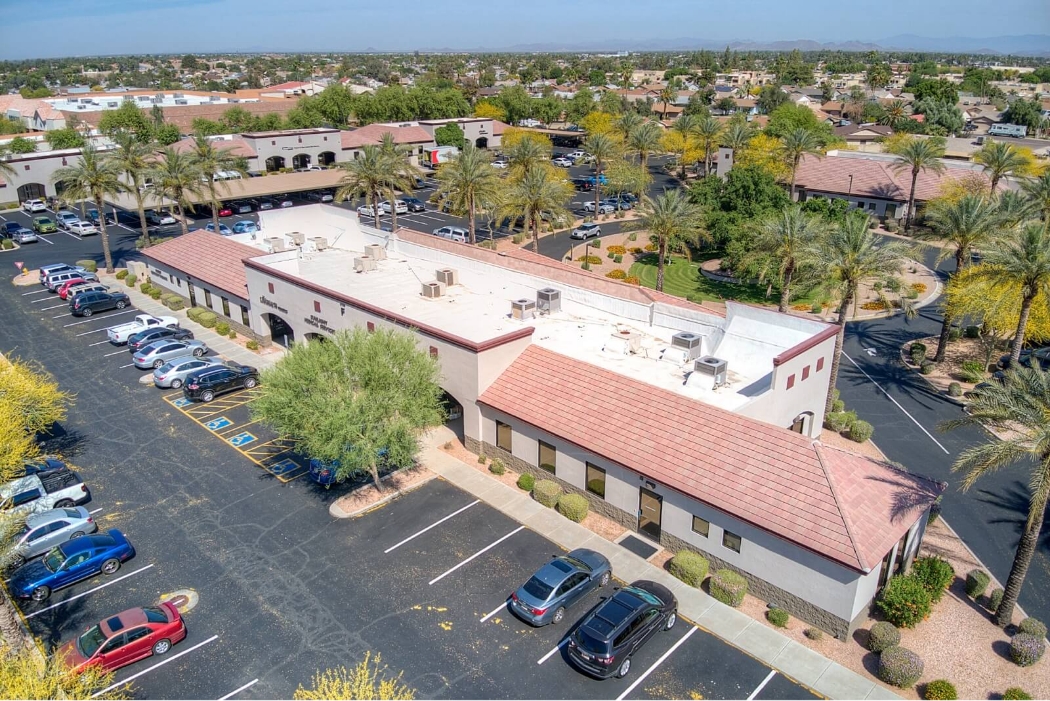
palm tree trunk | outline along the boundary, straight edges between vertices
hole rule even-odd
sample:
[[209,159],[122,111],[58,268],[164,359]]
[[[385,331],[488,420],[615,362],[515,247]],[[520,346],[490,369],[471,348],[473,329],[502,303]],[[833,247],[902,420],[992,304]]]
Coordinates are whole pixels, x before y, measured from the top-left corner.
[[144,205],[141,191],[136,181],[134,185],[136,189],[136,199],[142,235],[144,242],[144,247],[148,247],[150,245],[150,241],[147,224],[144,212]]
[[379,201],[379,194],[378,189],[372,191],[372,203],[374,219],[375,229],[381,230]]
[[214,227],[214,231],[216,234],[220,233],[219,227],[218,214],[219,204],[217,201],[214,180],[212,179],[209,184],[209,192],[211,200],[212,220]]
[[1027,324],[1029,319],[1031,308],[1036,295],[1034,293],[1025,296],[1022,301],[1020,312],[1019,320],[1010,356],[1012,364],[1017,364],[1024,344]]
[[907,211],[905,221],[905,225],[904,229],[905,233],[909,233],[913,217],[913,212],[915,204],[915,194],[918,174],[919,172],[918,168],[913,168],[911,185]]
[[789,198],[791,202],[795,201],[796,178],[797,168],[798,163],[793,163],[793,166],[791,170],[791,177],[789,193]]
[[101,215],[103,211],[103,202],[101,196],[96,196],[95,201],[97,209],[100,213],[100,217],[99,223],[100,227],[100,236],[103,250],[106,272],[110,274],[114,273],[114,267],[109,242],[108,233],[105,222],[105,217]]
[[658,265],[656,285],[655,289],[659,292],[663,292],[664,282],[664,270],[666,251],[666,237],[662,235],[658,237]]
[[1032,503],[1028,521],[1018,546],[1008,579],[1005,586],[1003,598],[996,612],[995,623],[1003,628],[1012,622],[1012,615],[1037,545],[1039,534],[1044,521],[1047,504],[1047,500],[1044,495],[1041,503]]
[[538,217],[534,211],[530,216],[530,223],[533,235],[533,252],[538,254]]
[[705,145],[705,177],[709,175],[711,171],[711,145],[708,141]]
[[389,201],[391,205],[391,231],[397,231],[398,228],[397,223],[397,219],[396,204],[397,200],[395,191],[391,189],[388,194]]
[[476,207],[473,194],[468,197],[468,211],[469,221],[468,225],[469,239],[471,245],[476,245],[476,226],[475,221],[476,211]]
[[790,300],[790,287],[794,270],[794,264],[791,260],[786,266],[782,282],[782,290],[778,307],[778,311],[782,313],[786,313]]
[[826,398],[825,413],[831,412],[840,364],[840,357],[844,339],[844,334],[848,311],[854,294],[853,290],[848,289],[845,293],[839,307],[837,324],[840,328],[836,338],[831,364],[828,393]]
[[0,592],[0,636],[2,636],[4,643],[11,647],[12,651],[16,651],[22,648],[27,642],[19,625],[13,605],[6,592]]
[[[952,319],[946,307],[944,312],[937,351],[933,359],[936,362],[944,362],[947,347],[950,342],[949,338],[952,324]],[[958,247],[955,256],[956,267],[956,271],[953,275],[961,271],[966,265],[966,260],[969,256],[969,250],[964,247]]]
[[188,226],[185,209],[182,203],[183,194],[179,192],[178,196],[175,198],[178,206],[179,216],[183,235],[188,234]]
[[994,196],[996,192],[998,183],[1000,178],[998,174],[993,174],[990,181],[991,188],[990,189],[991,195]]

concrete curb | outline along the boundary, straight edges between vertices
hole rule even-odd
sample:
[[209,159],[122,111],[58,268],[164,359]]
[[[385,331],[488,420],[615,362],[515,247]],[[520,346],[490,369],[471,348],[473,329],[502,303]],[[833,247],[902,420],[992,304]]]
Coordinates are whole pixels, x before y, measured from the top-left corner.
[[[329,508],[329,514],[335,518],[344,519],[352,518],[361,515],[387,503],[401,496],[421,487],[430,481],[437,478],[439,475],[431,471],[431,474],[421,481],[403,489],[399,489],[389,493],[388,495],[373,503],[360,508],[351,512],[347,512],[340,508],[337,499]],[[368,484],[351,491],[350,494],[373,485]],[[380,479],[382,481],[388,479],[389,475]]]

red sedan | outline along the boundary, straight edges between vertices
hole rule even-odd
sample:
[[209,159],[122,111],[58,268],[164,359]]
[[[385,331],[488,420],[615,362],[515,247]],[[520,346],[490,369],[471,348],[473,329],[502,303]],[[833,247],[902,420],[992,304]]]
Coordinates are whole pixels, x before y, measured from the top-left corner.
[[107,671],[113,671],[147,657],[167,653],[173,645],[183,640],[187,634],[186,626],[175,606],[165,601],[158,606],[131,609],[105,619],[62,647],[59,652],[71,667],[78,671],[96,665]]
[[88,282],[80,278],[74,278],[62,284],[57,291],[60,298],[64,300],[67,299],[69,289],[74,286],[84,284]]
[[219,206],[218,215],[220,217],[227,217],[232,216],[233,212],[232,208],[228,205],[223,205]]

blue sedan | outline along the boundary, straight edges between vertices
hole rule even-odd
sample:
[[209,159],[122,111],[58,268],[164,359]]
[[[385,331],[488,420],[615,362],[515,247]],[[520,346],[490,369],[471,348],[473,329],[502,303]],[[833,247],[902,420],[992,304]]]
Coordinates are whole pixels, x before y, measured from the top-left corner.
[[103,535],[84,536],[64,543],[52,549],[41,559],[29,562],[16,570],[9,583],[10,591],[20,598],[41,602],[47,600],[53,591],[73,584],[81,580],[101,574],[112,575],[120,569],[122,563],[134,557],[135,549],[125,535],[116,528]]
[[552,623],[560,623],[564,618],[566,610],[581,600],[595,588],[607,586],[612,576],[611,564],[602,554],[589,549],[581,548],[554,558],[540,569],[521,587],[511,595],[509,606],[512,611],[527,622],[535,626],[542,626]]
[[233,227],[233,232],[238,234],[247,233],[256,233],[261,230],[256,222],[249,220],[240,220],[235,223]]

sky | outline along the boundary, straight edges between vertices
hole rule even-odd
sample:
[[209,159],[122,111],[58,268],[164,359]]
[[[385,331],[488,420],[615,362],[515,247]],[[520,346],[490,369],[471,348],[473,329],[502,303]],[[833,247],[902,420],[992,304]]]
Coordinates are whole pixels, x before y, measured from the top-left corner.
[[[1045,0],[883,0],[872,4],[841,0],[451,0],[404,0],[393,2],[366,0],[46,0],[37,6],[17,0],[0,0],[0,59],[152,53],[286,51],[341,51],[505,48],[526,44],[567,43],[577,46],[606,42],[614,49],[618,43],[686,38],[720,41],[784,41],[807,39],[823,42],[872,41],[907,33],[929,37],[990,37],[1026,34],[1050,35],[1050,4]],[[1050,37],[1044,50],[1050,53]]]

